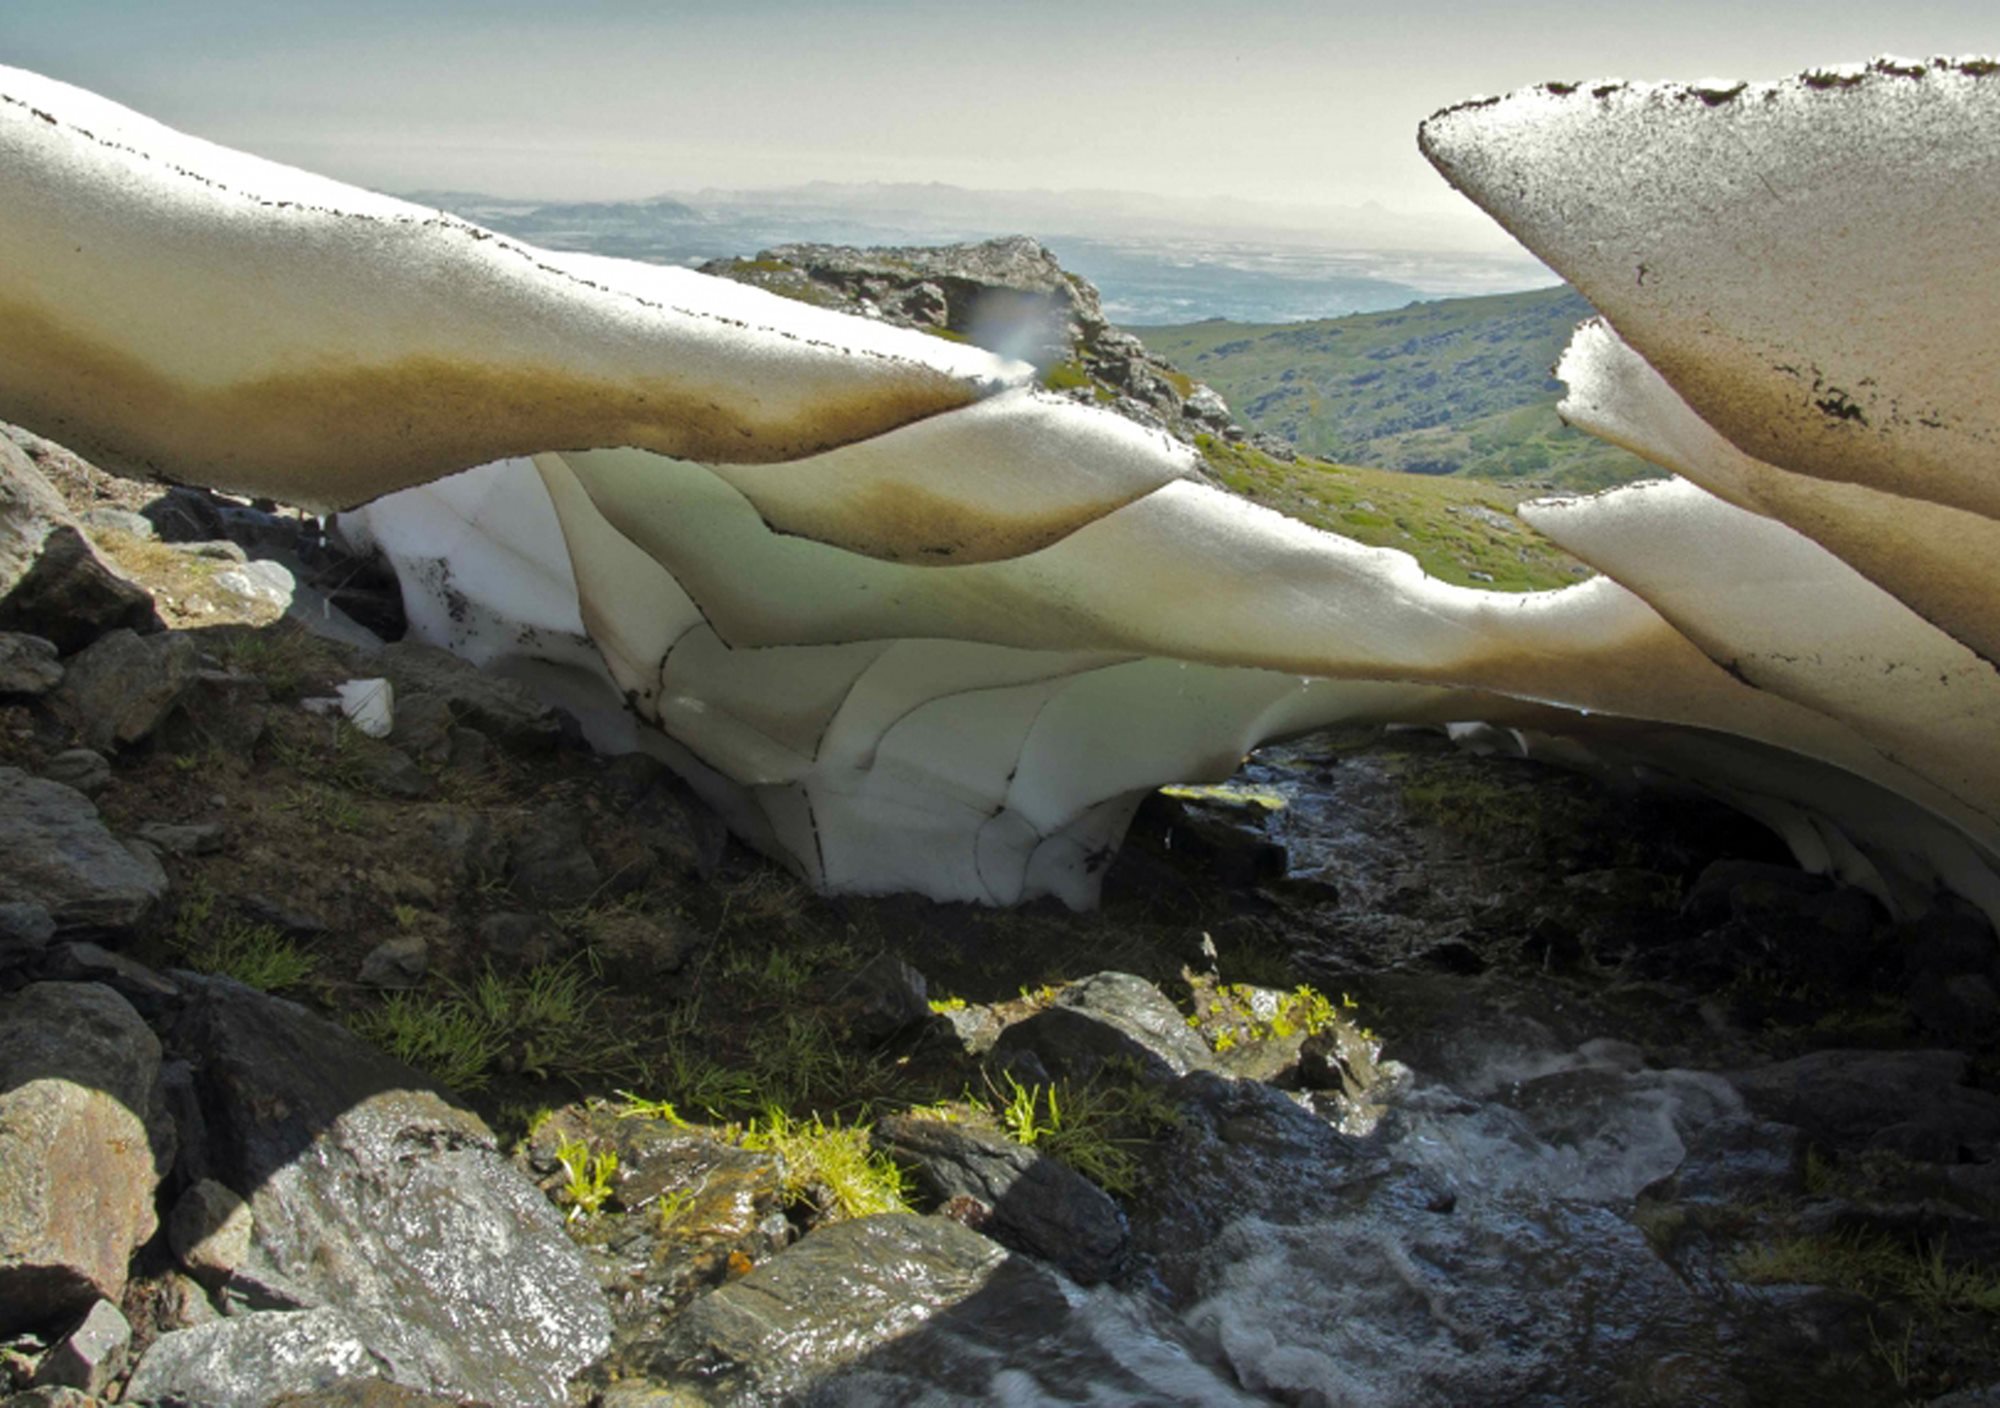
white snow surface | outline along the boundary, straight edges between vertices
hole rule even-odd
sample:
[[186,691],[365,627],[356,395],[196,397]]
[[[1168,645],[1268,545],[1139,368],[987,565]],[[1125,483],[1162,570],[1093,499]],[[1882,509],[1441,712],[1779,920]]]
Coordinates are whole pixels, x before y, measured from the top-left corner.
[[534,249],[456,220],[190,139],[70,87],[0,69],[0,413],[118,466],[313,504],[363,506],[344,521],[397,565],[416,634],[485,663],[556,682],[606,746],[645,747],[682,769],[741,832],[823,888],[1009,903],[1046,893],[1086,906],[1140,796],[1161,782],[1223,779],[1257,743],[1339,721],[1490,721],[1566,760],[1690,779],[1772,823],[1810,863],[1865,883],[1899,911],[1949,888],[2000,914],[2000,681],[1995,681],[1996,348],[2000,82],[1979,62],[1825,71],[1770,86],[1548,86],[1438,115],[1423,132],[1432,159],[1603,309],[1565,359],[1569,416],[1681,477],[1528,511],[1534,522],[1605,575],[1556,593],[1495,594],[1438,583],[1406,555],[1331,536],[1199,483],[1188,449],[1102,411],[1029,389],[1026,369],[974,349],[825,312],[682,270]]

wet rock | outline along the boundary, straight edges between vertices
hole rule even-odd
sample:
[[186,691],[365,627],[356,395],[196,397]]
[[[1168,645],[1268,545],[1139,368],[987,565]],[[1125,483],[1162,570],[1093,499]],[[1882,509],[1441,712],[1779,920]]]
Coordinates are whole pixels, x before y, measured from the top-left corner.
[[[407,1343],[390,1315],[330,1308],[251,1312],[161,1336],[145,1353],[124,1390],[125,1402],[199,1405],[203,1408],[265,1408],[287,1395],[324,1392],[350,1380],[382,1378],[417,1389],[426,1388],[431,1368],[419,1350]],[[547,1397],[493,1400],[540,1404]]]
[[1865,1147],[1892,1129],[1904,1144],[1920,1136],[1950,1150],[1990,1150],[2000,1138],[2000,1096],[1964,1085],[1970,1059],[1956,1051],[1899,1051],[1829,1050],[1727,1076],[1753,1111],[1764,1118],[1798,1126],[1823,1143],[1848,1148]]
[[893,955],[885,953],[873,958],[850,976],[839,994],[848,1007],[851,1033],[865,1042],[882,1042],[928,1022],[931,1015],[926,978],[915,968]]
[[0,853],[7,861],[0,869],[0,902],[39,904],[52,915],[60,928],[120,928],[136,923],[167,890],[167,877],[156,860],[119,844],[104,827],[94,805],[82,794],[58,783],[30,777],[16,769],[0,767]]
[[235,1192],[214,1180],[204,1179],[188,1188],[176,1203],[168,1223],[169,1244],[178,1260],[190,1273],[207,1285],[219,1286],[248,1258],[254,1218],[249,1205]]
[[105,633],[120,628],[158,630],[161,626],[148,594],[113,571],[97,555],[59,495],[12,439],[0,436],[0,630],[31,633],[51,640],[64,655],[80,650]]
[[1048,1262],[1083,1285],[1107,1280],[1119,1270],[1128,1239],[1124,1218],[1111,1198],[1087,1179],[1057,1161],[992,1132],[967,1125],[910,1116],[892,1116],[877,1123],[874,1134],[877,1145],[898,1162],[911,1168],[927,1204],[1006,1246]]
[[1653,1199],[1724,1205],[1746,1204],[1793,1195],[1804,1189],[1808,1135],[1797,1127],[1738,1116],[1728,1116],[1699,1126],[1686,1136],[1686,1155],[1674,1173],[1643,1190],[1642,1196]]
[[41,637],[8,631],[0,631],[0,695],[40,696],[60,685],[64,672],[53,643]]
[[429,948],[424,938],[418,935],[403,935],[378,944],[365,958],[357,978],[363,985],[384,988],[410,988],[421,982],[429,968]]
[[606,1111],[569,1107],[540,1124],[530,1139],[528,1157],[552,1178],[561,1176],[556,1153],[563,1142],[573,1140],[617,1156],[619,1173],[614,1205],[628,1217],[605,1233],[616,1267],[604,1282],[623,1325],[648,1331],[706,1290],[779,1253],[791,1239],[792,1229],[786,1218],[783,1169],[774,1154],[743,1149],[709,1132],[657,1119],[619,1118]]
[[223,849],[226,828],[218,822],[178,824],[162,822],[146,822],[135,828],[134,836],[168,854],[183,857],[215,854]]
[[62,685],[49,697],[52,709],[88,746],[102,752],[143,741],[167,718],[198,671],[198,652],[192,640],[180,632],[141,637],[128,629],[109,633],[69,660]]
[[117,1301],[125,1288],[131,1255],[155,1230],[154,1190],[172,1154],[159,1094],[160,1044],[130,1005],[109,989],[91,984],[35,983],[0,1001],[0,1165],[7,1173],[0,1180],[0,1335],[80,1314],[99,1298]]
[[509,849],[508,882],[519,902],[543,909],[582,905],[596,895],[604,878],[586,843],[581,816],[565,809],[553,808],[539,813],[513,835]]
[[64,784],[91,797],[111,781],[111,766],[104,754],[88,748],[73,748],[57,753],[44,764],[42,772],[47,779]]
[[705,1296],[667,1326],[665,1334],[633,1355],[648,1376],[664,1385],[698,1385],[706,1403],[753,1405],[785,1400],[988,1289],[997,1279],[1035,1281],[1038,1274],[994,1243],[944,1218],[883,1215],[824,1226],[744,1277]]
[[80,1324],[44,1358],[36,1377],[38,1386],[58,1386],[71,1388],[99,1396],[124,1369],[133,1331],[123,1314],[109,1300],[99,1300],[91,1307]]
[[564,730],[555,712],[512,681],[482,672],[440,648],[404,641],[386,647],[376,658],[377,666],[394,684],[399,694],[423,692],[443,700],[459,725],[474,728],[501,745],[517,751],[546,751],[558,746]]
[[345,1380],[329,1388],[298,1394],[288,1394],[273,1401],[271,1408],[465,1408],[464,1399],[431,1394],[382,1379]]
[[1006,1029],[995,1043],[994,1056],[1005,1063],[1017,1054],[1032,1055],[1049,1075],[1088,1080],[1110,1063],[1128,1063],[1149,1079],[1168,1082],[1193,1070],[1217,1070],[1216,1058],[1170,1000],[1145,980],[1129,974],[1101,973],[1063,988],[1052,1006]]
[[395,1322],[389,1342],[371,1329],[359,1339],[400,1369],[387,1375],[411,1386],[512,1405],[560,1404],[566,1379],[604,1350],[610,1323],[602,1296],[548,1201],[498,1154],[491,1133],[474,1115],[451,1106],[422,1078],[331,1023],[290,1004],[219,979],[191,979],[188,1007],[171,1033],[175,1048],[195,1058],[215,1178],[248,1193],[253,1219],[252,1246],[224,1289],[242,1305],[337,1310],[350,1343],[357,1323],[370,1316]]

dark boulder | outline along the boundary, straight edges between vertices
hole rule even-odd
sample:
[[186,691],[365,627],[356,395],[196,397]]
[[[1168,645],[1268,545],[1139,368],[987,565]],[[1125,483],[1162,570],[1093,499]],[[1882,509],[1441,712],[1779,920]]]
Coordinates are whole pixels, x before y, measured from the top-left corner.
[[1081,1284],[1107,1280],[1119,1270],[1128,1238],[1126,1223],[1116,1204],[1096,1185],[1059,1162],[992,1132],[964,1124],[911,1116],[894,1116],[878,1122],[873,1133],[877,1145],[897,1162],[910,1168],[928,1205],[1011,1248],[1050,1263]]

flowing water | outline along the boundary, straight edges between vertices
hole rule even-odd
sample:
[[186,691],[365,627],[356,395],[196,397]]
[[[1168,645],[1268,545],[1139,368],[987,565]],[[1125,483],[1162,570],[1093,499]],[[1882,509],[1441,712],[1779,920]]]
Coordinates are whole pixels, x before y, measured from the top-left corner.
[[[1736,1405],[1870,1400],[1803,1383],[1790,1365],[1829,1357],[1749,1288],[1695,1283],[1653,1250],[1637,1213],[1639,1191],[1674,1172],[1696,1132],[1742,1115],[1742,1102],[1726,1080],[1677,1061],[1726,1046],[1697,1003],[1645,988],[1563,983],[1517,961],[1475,973],[1442,971],[1424,955],[1491,945],[1548,890],[1644,889],[1646,871],[1617,865],[1630,834],[1587,811],[1625,802],[1453,756],[1440,744],[1413,742],[1409,752],[1344,752],[1323,742],[1272,752],[1249,765],[1238,784],[1283,808],[1248,815],[1290,851],[1293,876],[1337,887],[1339,901],[1302,906],[1290,920],[1303,963],[1333,992],[1350,986],[1387,1041],[1379,1110],[1343,1129],[1271,1087],[1218,1080],[1195,1091],[1165,1191],[1134,1218],[1145,1274],[1135,1287],[1071,1292],[1068,1319],[986,1353],[981,1369],[929,1342],[929,1370],[906,1363],[851,1382],[838,1400],[1355,1405]],[[1506,825],[1537,808],[1538,843],[1522,848]],[[1557,788],[1556,810],[1582,806],[1560,829],[1547,826],[1548,794],[1515,788]]]

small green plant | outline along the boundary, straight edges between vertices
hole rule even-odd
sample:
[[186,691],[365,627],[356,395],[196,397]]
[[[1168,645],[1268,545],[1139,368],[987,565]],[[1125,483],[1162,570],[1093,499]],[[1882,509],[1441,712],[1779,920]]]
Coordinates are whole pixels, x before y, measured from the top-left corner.
[[699,1194],[699,1188],[685,1188],[661,1195],[656,1204],[656,1226],[661,1233],[669,1233],[695,1202]]
[[1180,1119],[1170,1100],[1130,1071],[1111,1067],[1090,1081],[1027,1086],[1007,1074],[1008,1091],[992,1089],[998,1120],[1013,1140],[1055,1157],[1118,1198],[1134,1196],[1143,1186],[1144,1170],[1140,1155],[1151,1142],[1176,1126]]
[[506,1048],[504,1037],[455,993],[433,998],[400,991],[388,995],[379,1006],[351,1023],[358,1034],[400,1060],[425,1072],[453,1091],[472,1092],[488,1085],[493,1067]]
[[595,1216],[614,1193],[619,1162],[615,1151],[608,1149],[593,1153],[587,1144],[580,1140],[563,1140],[558,1147],[556,1156],[566,1178],[558,1193],[558,1200],[569,1209],[566,1219],[574,1221]]
[[280,992],[302,986],[316,972],[317,960],[272,926],[217,913],[217,895],[204,885],[191,887],[177,910],[169,946],[193,969],[231,978],[264,992]]
[[690,1036],[677,1036],[666,1043],[646,1064],[644,1084],[665,1090],[672,1096],[672,1104],[691,1110],[700,1110],[717,1119],[757,1107],[757,1083],[751,1072],[727,1067],[702,1050]]
[[929,1000],[929,1006],[931,1011],[936,1014],[943,1015],[965,1010],[968,1004],[965,998],[957,996]]
[[807,1120],[795,1120],[774,1107],[744,1132],[741,1142],[744,1148],[775,1153],[783,1164],[785,1192],[792,1201],[809,1205],[825,1220],[841,1220],[885,1213],[909,1213],[903,1173],[892,1161],[872,1149],[867,1126],[827,1124],[816,1115]]
[[625,1091],[618,1091],[622,1103],[614,1110],[618,1119],[657,1119],[679,1128],[684,1128],[687,1124],[671,1101],[646,1099]]
[[358,834],[366,828],[367,823],[365,813],[355,799],[327,785],[318,782],[288,787],[281,805],[309,820],[346,834]]

